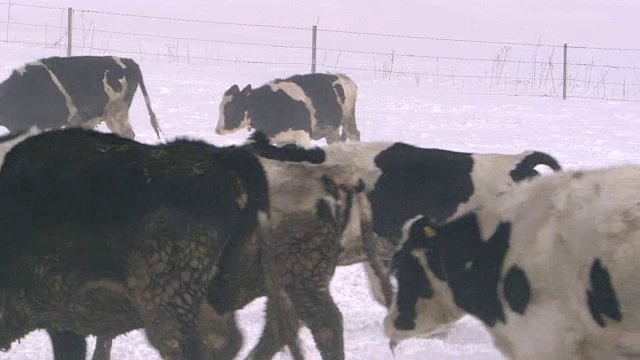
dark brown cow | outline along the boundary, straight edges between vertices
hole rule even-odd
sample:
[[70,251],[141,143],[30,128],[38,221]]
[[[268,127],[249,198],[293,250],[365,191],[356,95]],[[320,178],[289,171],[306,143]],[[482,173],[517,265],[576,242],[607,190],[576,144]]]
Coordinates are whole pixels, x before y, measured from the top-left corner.
[[[85,336],[94,335],[110,338],[134,329],[145,328],[149,341],[165,359],[233,358],[238,350],[237,341],[219,344],[218,339],[237,335],[217,325],[225,321],[218,317],[209,303],[211,283],[225,249],[254,244],[265,254],[272,253],[269,226],[269,198],[266,175],[257,157],[245,148],[219,148],[199,141],[179,140],[164,145],[146,145],[114,135],[79,129],[49,131],[36,135],[34,131],[9,135],[0,139],[0,319],[0,348],[7,350],[13,342],[35,329],[48,329],[53,336],[55,359],[85,359]],[[260,269],[267,279],[264,292],[276,300],[270,311],[284,311],[270,316],[277,321],[271,330],[277,336],[292,336],[278,342],[290,345],[296,353],[295,332],[281,327],[297,328],[297,320],[286,314],[286,293],[276,288],[279,277],[266,267]]]

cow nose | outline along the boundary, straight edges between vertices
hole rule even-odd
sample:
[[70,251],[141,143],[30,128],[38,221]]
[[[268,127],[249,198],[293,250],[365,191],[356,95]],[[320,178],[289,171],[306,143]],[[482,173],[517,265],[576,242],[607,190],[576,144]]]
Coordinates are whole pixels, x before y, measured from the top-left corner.
[[215,129],[215,134],[220,135],[222,134],[221,130],[218,128]]

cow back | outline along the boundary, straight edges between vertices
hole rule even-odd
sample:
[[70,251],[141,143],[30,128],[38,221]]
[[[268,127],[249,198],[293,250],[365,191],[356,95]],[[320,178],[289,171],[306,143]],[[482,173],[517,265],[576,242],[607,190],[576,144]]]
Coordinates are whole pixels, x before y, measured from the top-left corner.
[[[178,228],[182,224],[203,223],[215,230],[222,238],[234,238],[240,216],[246,212],[253,211],[253,224],[257,223],[254,205],[248,206],[247,189],[253,186],[245,182],[251,175],[243,179],[233,167],[234,160],[250,161],[246,167],[258,166],[258,176],[261,170],[257,161],[249,152],[238,150],[241,158],[202,142],[180,141],[156,146],[137,143],[114,135],[76,129],[47,132],[18,144],[7,155],[0,174],[0,217],[14,220],[0,223],[0,246],[8,250],[1,253],[0,266],[6,272],[20,259],[62,254],[70,259],[69,264],[86,266],[87,271],[94,269],[110,269],[111,273],[99,276],[121,277],[128,254],[136,250],[142,240],[138,235],[145,231],[152,218],[163,211]],[[106,263],[120,258],[123,263],[101,267],[94,264],[101,259]],[[263,207],[266,210],[266,182],[262,176]],[[98,256],[87,263],[86,253]]]

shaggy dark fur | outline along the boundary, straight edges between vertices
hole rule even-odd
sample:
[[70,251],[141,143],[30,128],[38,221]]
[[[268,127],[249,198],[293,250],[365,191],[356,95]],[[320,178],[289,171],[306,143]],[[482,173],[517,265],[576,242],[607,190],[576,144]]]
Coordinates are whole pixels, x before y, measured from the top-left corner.
[[[351,210],[363,200],[364,183],[353,177],[343,167],[314,165],[322,152],[312,149],[306,150],[292,145],[279,148],[271,145],[259,131],[245,147],[266,156],[261,160],[269,181],[270,207],[271,216],[280,219],[277,223],[273,222],[271,230],[253,234],[247,241],[229,243],[224,249],[218,264],[220,271],[213,279],[209,291],[209,300],[218,314],[217,318],[226,332],[218,334],[217,342],[226,344],[237,351],[241,344],[234,313],[258,297],[268,295],[266,327],[260,340],[250,355],[255,359],[269,359],[287,343],[292,351],[292,356],[297,359],[303,358],[295,343],[299,326],[298,318],[311,329],[318,348],[325,359],[344,359],[342,316],[329,291],[329,285],[342,250],[340,239],[351,219]],[[307,200],[315,205],[300,209],[282,199],[290,199],[293,186],[298,189],[293,197],[295,202]],[[275,292],[268,289],[284,289],[286,291]],[[262,269],[275,269],[268,273]]]
[[[7,350],[14,341],[34,330],[43,328],[51,330],[56,359],[84,359],[85,344],[81,337],[92,334],[107,339],[137,328],[145,328],[149,341],[165,359],[233,358],[242,342],[235,326],[225,326],[234,319],[218,316],[206,300],[211,297],[210,284],[224,248],[242,247],[270,237],[262,218],[268,222],[269,202],[265,172],[255,156],[243,148],[218,148],[203,142],[182,140],[163,145],[145,145],[113,135],[77,129],[46,132],[21,142],[7,154],[0,175],[0,219],[13,219],[0,222],[0,315],[0,347]],[[267,293],[280,296],[283,292],[272,289],[272,282],[265,287]],[[284,325],[289,315],[281,313],[276,316]],[[282,339],[297,351],[295,339]],[[276,276],[268,269],[260,269],[269,278]],[[291,334],[287,329],[275,328],[281,334]],[[286,303],[271,311],[286,310]],[[257,246],[268,252],[270,246]]]

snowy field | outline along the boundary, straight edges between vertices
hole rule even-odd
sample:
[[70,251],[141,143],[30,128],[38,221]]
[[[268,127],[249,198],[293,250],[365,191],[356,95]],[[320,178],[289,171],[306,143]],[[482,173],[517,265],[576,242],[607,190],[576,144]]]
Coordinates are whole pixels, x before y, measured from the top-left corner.
[[[459,151],[517,153],[531,148],[551,153],[567,168],[594,167],[624,163],[637,163],[640,149],[640,102],[620,101],[621,88],[611,88],[598,99],[575,98],[582,95],[597,97],[599,89],[572,89],[568,101],[556,96],[526,96],[558,94],[557,83],[528,88],[505,82],[504,88],[469,78],[466,83],[442,77],[448,70],[433,76],[433,60],[396,59],[396,69],[416,70],[424,61],[424,74],[412,75],[383,72],[384,57],[378,58],[319,52],[319,71],[345,71],[360,87],[356,115],[363,141],[388,140]],[[150,2],[71,0],[41,0],[38,5],[208,20],[311,28],[316,23],[325,28],[446,38],[580,45],[595,47],[640,48],[636,35],[640,8],[635,0],[537,0],[494,0],[487,2],[472,0],[322,1],[323,5],[308,1],[278,0],[255,1],[247,0],[194,1],[161,0]],[[246,139],[247,133],[219,136],[214,134],[221,94],[233,84],[258,86],[272,79],[309,71],[309,51],[287,52],[281,49],[217,45],[207,50],[222,59],[269,59],[269,64],[226,61],[179,62],[134,52],[115,54],[132,57],[140,63],[146,85],[167,141],[181,136],[202,139],[218,145],[238,144]],[[386,311],[369,297],[361,265],[338,268],[330,290],[344,315],[346,359],[393,359],[381,326]],[[178,33],[184,37],[225,37],[224,30],[236,41],[310,42],[310,31],[299,34],[259,28],[201,26],[130,19],[84,14],[84,20],[99,29],[166,34]],[[443,339],[420,339],[404,341],[395,348],[395,359],[502,359],[493,347],[487,333],[477,321],[467,316]],[[411,43],[398,38],[354,37],[320,32],[319,47],[441,54],[470,57],[493,57],[504,47],[440,41]],[[14,67],[41,57],[65,54],[62,48],[0,43],[0,79],[6,78]],[[50,343],[45,332],[34,332],[0,355],[0,359],[52,359]],[[135,331],[116,339],[112,354],[114,359],[159,359],[140,331]],[[255,344],[262,329],[263,301],[258,299],[240,312],[240,325],[246,337],[241,356]],[[583,54],[581,61],[624,65],[628,67],[640,66],[640,51],[595,51]],[[135,97],[130,114],[137,140],[150,143],[157,142],[140,95]],[[85,46],[80,52],[101,55],[117,47],[117,40],[95,35],[91,48]],[[39,22],[44,18],[41,12],[12,6],[12,21]],[[488,74],[493,66],[482,62],[465,62],[455,71],[479,74]],[[320,358],[309,332],[305,328],[300,333],[308,359]],[[613,68],[609,82],[638,83],[634,68],[624,74]],[[22,36],[28,31],[14,25],[7,34],[0,30],[0,40]],[[532,49],[514,46],[510,53],[525,59],[530,59]],[[640,84],[625,88],[626,98],[638,98]],[[152,47],[143,40],[128,38],[137,47]],[[536,79],[529,68],[522,77]],[[190,44],[194,54],[199,50],[194,42]],[[362,70],[376,66],[380,72]],[[561,74],[556,66],[552,78]],[[553,61],[561,59],[556,51]],[[506,71],[515,71],[512,63]],[[596,77],[604,77],[601,68]],[[284,352],[278,358],[290,358]]]

